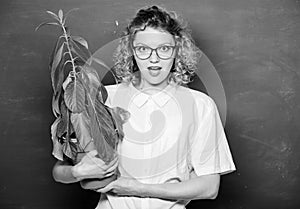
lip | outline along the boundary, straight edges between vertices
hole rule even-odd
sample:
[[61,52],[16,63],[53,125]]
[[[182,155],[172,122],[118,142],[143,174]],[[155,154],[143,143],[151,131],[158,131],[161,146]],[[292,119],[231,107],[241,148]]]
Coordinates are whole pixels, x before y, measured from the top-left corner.
[[150,66],[146,69],[151,70],[161,70],[162,68],[163,67],[155,66]]

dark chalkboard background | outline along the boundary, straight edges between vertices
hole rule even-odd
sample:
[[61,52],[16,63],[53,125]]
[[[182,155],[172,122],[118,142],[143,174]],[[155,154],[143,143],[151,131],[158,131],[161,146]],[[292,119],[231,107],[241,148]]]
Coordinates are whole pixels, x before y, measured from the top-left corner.
[[[295,209],[300,207],[299,199],[300,187],[299,183],[300,127],[300,1],[295,0],[166,0],[158,4],[170,10],[175,10],[189,22],[198,46],[205,52],[215,66],[224,85],[228,107],[226,129],[233,156],[238,170],[234,173],[222,177],[222,181],[219,196],[215,201],[193,201],[187,208],[228,209]],[[48,68],[49,56],[59,31],[49,27],[34,33],[35,26],[49,18],[45,10],[58,11],[59,7],[66,11],[76,7],[81,9],[70,15],[69,24],[74,34],[80,35],[87,39],[92,52],[118,37],[127,23],[127,19],[131,18],[139,7],[158,2],[153,1],[125,0],[63,0],[59,1],[49,0],[1,0],[0,5],[0,164],[0,209],[56,209],[94,208],[98,200],[98,193],[82,190],[77,184],[65,185],[54,182],[51,175],[51,169],[56,160],[51,156],[52,147],[49,128],[54,119],[50,106],[52,93]],[[197,88],[202,85],[197,79],[191,87]]]

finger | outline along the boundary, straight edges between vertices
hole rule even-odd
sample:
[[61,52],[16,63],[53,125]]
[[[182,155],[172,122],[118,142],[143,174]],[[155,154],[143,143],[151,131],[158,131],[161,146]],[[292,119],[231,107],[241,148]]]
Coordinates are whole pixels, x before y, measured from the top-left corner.
[[118,161],[119,163],[118,158],[116,158],[112,160],[109,164],[105,165],[105,168],[103,168],[107,171],[110,171],[115,169],[118,165]]
[[106,168],[107,173],[108,172],[112,172],[115,171],[118,166],[118,163],[116,163],[110,167]]
[[104,177],[109,177],[117,173],[115,172],[117,171],[113,170],[111,171],[107,173],[106,173]]
[[104,161],[97,157],[89,155],[88,157],[87,155],[87,157],[83,159],[83,161],[89,164],[98,166],[102,168],[106,168],[104,167],[106,166]]
[[100,179],[109,177],[115,174],[116,174],[115,170],[108,172],[101,171],[103,172],[98,173],[100,172],[98,170],[97,173],[91,174],[90,172],[90,175],[87,175],[84,177],[89,178],[98,178]]
[[119,157],[115,157],[108,165],[108,166],[112,166],[116,163],[117,163],[119,159],[117,158]]
[[113,189],[112,184],[114,182],[111,183],[106,186],[102,188],[97,190],[97,192],[104,193],[106,193]]

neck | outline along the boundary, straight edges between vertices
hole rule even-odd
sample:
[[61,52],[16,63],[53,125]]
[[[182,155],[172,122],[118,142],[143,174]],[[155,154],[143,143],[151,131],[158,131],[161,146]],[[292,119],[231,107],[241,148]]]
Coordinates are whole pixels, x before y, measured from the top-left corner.
[[150,94],[151,95],[163,90],[164,89],[168,86],[168,82],[163,82],[159,84],[156,85],[150,84],[149,83],[144,81],[141,78],[141,81],[137,84],[134,86],[141,91],[142,91],[147,94]]

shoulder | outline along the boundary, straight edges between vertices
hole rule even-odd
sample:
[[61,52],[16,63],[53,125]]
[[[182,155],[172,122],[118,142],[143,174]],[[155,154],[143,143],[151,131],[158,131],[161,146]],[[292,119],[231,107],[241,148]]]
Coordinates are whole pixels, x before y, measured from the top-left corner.
[[120,84],[106,85],[104,86],[107,92],[108,96],[107,101],[106,99],[106,104],[109,106],[116,106],[114,105],[119,102],[116,101],[122,100],[122,98],[126,97],[126,96],[130,90],[129,85],[126,83],[118,83]]
[[213,110],[216,106],[214,101],[211,97],[204,93],[200,91],[196,90],[186,87],[182,86],[178,86],[177,88],[177,92],[181,95],[189,95],[190,98],[193,102],[197,109],[204,109],[208,111],[209,110]]

